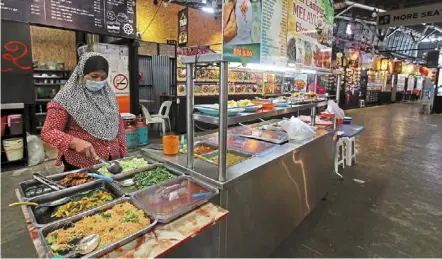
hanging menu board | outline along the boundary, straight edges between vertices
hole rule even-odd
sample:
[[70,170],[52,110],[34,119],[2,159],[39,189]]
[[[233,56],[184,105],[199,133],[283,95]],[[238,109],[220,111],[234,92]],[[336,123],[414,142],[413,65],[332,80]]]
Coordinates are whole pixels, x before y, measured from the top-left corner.
[[287,63],[287,13],[288,0],[268,0],[262,2],[262,21],[261,28],[262,32],[261,49],[261,63],[275,65],[285,66]]
[[108,35],[112,35],[124,37],[136,37],[136,33],[135,0],[2,0],[1,5],[1,11],[2,19],[51,26]]
[[289,63],[295,63],[302,64],[306,66],[322,68],[330,68],[331,64],[331,51],[333,31],[334,10],[330,0],[289,0],[288,17],[288,25],[287,50]]

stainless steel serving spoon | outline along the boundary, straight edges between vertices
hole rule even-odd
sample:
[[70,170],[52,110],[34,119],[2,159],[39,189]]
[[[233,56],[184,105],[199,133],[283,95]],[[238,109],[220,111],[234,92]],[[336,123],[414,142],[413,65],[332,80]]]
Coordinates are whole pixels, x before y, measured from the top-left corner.
[[85,237],[81,239],[77,245],[72,251],[62,257],[69,258],[73,258],[79,255],[85,255],[90,253],[96,249],[99,245],[101,241],[101,240],[100,236],[96,234],[92,234]]
[[118,174],[122,172],[123,170],[121,166],[118,161],[110,161],[112,162],[107,161],[100,157],[98,157],[97,160],[107,165],[107,169],[110,173],[114,174]]

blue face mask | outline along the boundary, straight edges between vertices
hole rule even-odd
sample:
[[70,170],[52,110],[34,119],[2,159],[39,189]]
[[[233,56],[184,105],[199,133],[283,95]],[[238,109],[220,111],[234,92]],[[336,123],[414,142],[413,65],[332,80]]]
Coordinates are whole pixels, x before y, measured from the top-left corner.
[[85,85],[88,90],[93,92],[97,91],[101,89],[105,86],[106,82],[106,80],[102,81],[96,81],[86,80],[86,84]]

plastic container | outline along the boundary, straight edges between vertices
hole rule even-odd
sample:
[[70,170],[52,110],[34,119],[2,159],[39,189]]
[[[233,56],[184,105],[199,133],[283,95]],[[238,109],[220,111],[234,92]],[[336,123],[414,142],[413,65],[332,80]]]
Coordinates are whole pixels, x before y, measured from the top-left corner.
[[267,103],[263,104],[263,110],[268,111],[270,111],[274,109],[275,105],[274,103]]
[[163,136],[162,142],[163,144],[163,153],[166,155],[177,155],[179,150],[179,137],[176,135],[165,135],[167,136]]
[[125,135],[128,149],[131,150],[136,149],[138,146],[138,136],[137,129],[131,125],[131,121],[126,121]]
[[162,223],[167,223],[176,218],[184,214],[205,203],[218,193],[217,189],[187,176],[180,176],[166,183],[162,183],[139,191],[133,194],[133,198],[140,203],[143,208],[150,213]]
[[137,122],[135,126],[137,130],[138,140],[138,144],[141,145],[147,145],[148,143],[148,128],[144,117],[137,117]]
[[22,115],[20,114],[14,114],[12,115],[8,115],[8,125],[10,129],[10,133],[11,135],[22,134],[23,132],[23,126]]
[[342,123],[343,124],[349,125],[352,124],[352,117],[344,117]]
[[23,138],[13,138],[9,139],[3,140],[3,144],[6,155],[8,161],[14,161],[19,160],[23,158]]
[[3,136],[4,135],[7,123],[7,116],[2,116],[1,119],[1,136]]

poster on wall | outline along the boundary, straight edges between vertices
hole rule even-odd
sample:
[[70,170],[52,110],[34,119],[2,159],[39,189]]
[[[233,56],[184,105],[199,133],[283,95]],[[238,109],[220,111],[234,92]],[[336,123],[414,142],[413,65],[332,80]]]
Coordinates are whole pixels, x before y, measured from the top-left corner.
[[320,68],[330,68],[331,64],[331,51],[333,32],[334,9],[331,0],[289,0],[288,9],[288,21],[287,44],[287,54],[289,63],[301,64],[305,66]]
[[188,42],[188,8],[186,8],[178,12],[178,46],[186,46]]
[[136,0],[37,0],[1,0],[1,13],[2,19],[7,20],[51,26],[88,32],[132,38],[136,37]]
[[1,103],[18,103],[31,104],[35,102],[35,88],[33,82],[31,43],[30,28],[29,24],[22,23],[11,21],[2,21],[1,38]]
[[231,62],[254,63],[260,63],[261,45],[261,0],[225,0],[223,4],[223,51],[224,59]]
[[287,66],[287,9],[289,0],[267,0],[262,2],[262,12],[261,29],[262,33],[261,46],[261,63],[266,64],[280,66]]

